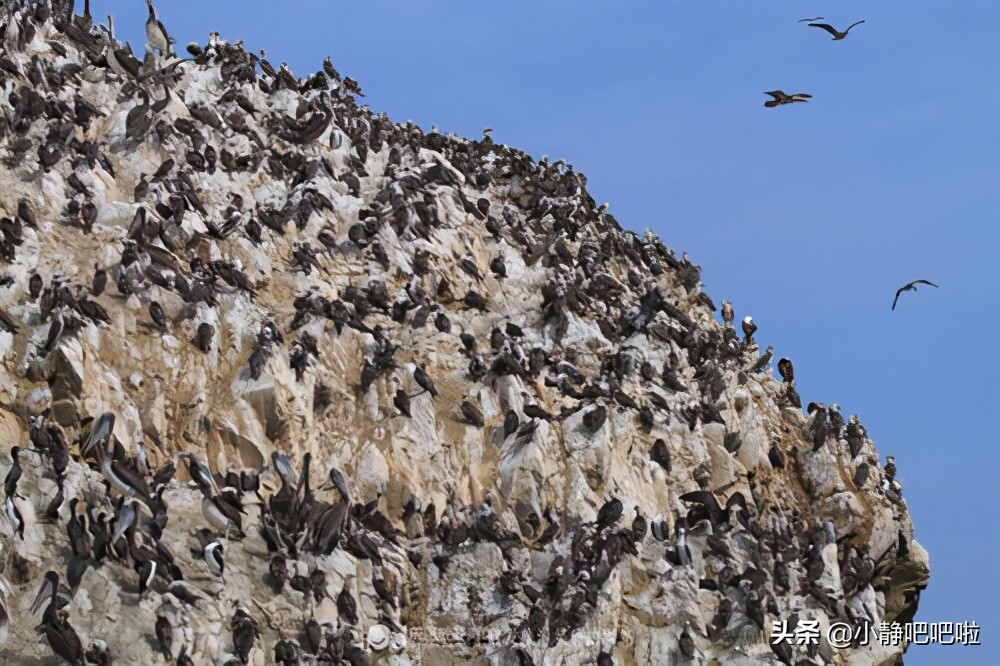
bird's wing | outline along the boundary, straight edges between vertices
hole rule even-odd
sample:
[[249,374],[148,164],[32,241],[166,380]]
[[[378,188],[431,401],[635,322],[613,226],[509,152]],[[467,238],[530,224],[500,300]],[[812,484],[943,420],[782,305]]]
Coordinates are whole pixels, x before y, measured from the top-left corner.
[[925,284],[938,288],[938,285],[935,284],[927,280],[922,279],[914,281],[914,282],[910,284]]
[[763,93],[772,97],[776,100],[780,100],[786,96],[781,90],[771,91]]
[[892,308],[892,310],[894,310],[896,306],[899,297],[902,292],[906,290],[906,286],[904,286],[897,290],[893,303]]
[[682,501],[698,503],[705,505],[713,516],[717,515],[721,511],[721,507],[715,495],[709,491],[705,490],[687,492],[679,497]]
[[865,20],[860,20],[851,25],[847,28],[846,28],[844,32],[845,34],[847,33],[854,27],[865,22]]
[[839,34],[835,28],[829,24],[821,23],[810,23],[808,27],[815,27],[823,29],[835,37]]

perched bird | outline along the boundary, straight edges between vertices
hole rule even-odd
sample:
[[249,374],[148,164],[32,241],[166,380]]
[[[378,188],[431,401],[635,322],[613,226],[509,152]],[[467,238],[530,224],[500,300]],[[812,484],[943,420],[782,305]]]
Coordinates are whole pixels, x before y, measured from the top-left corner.
[[833,41],[843,40],[848,34],[852,28],[865,22],[863,19],[850,25],[842,32],[837,30],[831,25],[824,23],[808,23],[809,27],[815,27],[823,29],[833,36]]
[[169,37],[165,28],[162,22],[158,20],[152,0],[147,0],[147,5],[149,13],[145,28],[147,39],[150,47],[158,51],[164,56],[171,56],[170,44],[172,41]]
[[466,399],[461,404],[460,408],[463,415],[470,424],[480,427],[484,427],[484,417],[480,408],[470,401]]
[[781,358],[778,362],[778,370],[784,382],[788,384],[794,383],[794,371],[792,362],[787,358]]
[[695,643],[688,629],[688,623],[686,623],[681,633],[678,641],[679,647],[683,655],[689,658],[693,657],[695,653]]
[[732,304],[727,300],[722,300],[722,314],[724,323],[728,324],[732,324],[734,320],[734,310]]
[[938,285],[924,279],[916,280],[905,285],[897,290],[891,309],[894,311],[900,296],[903,292],[910,291],[916,291],[916,284],[926,284],[938,288]]
[[156,301],[151,301],[149,308],[149,313],[152,320],[156,327],[161,331],[166,332],[167,326],[166,315],[161,305]]
[[812,97],[810,94],[800,93],[789,95],[780,90],[767,91],[763,94],[770,95],[773,99],[765,102],[764,107],[771,108],[781,105],[789,104],[797,102],[808,102]]
[[203,552],[203,557],[211,572],[225,583],[224,572],[225,568],[224,555],[224,547],[220,541],[213,541],[204,547]]
[[36,300],[40,294],[44,285],[42,277],[37,273],[33,273],[29,279],[29,297],[31,301]]
[[753,321],[751,316],[747,315],[743,320],[741,325],[745,336],[744,340],[747,342],[753,342],[753,335],[756,331],[758,327]]
[[240,606],[231,620],[230,627],[232,631],[232,638],[234,647],[240,660],[244,664],[249,663],[249,656],[260,633],[259,627],[245,608]]
[[411,418],[410,407],[410,396],[401,388],[397,390],[393,399],[393,403],[401,414]]
[[98,264],[95,264],[95,272],[93,277],[91,291],[93,296],[96,297],[100,296],[103,292],[107,283],[107,274],[105,269],[100,267]]
[[195,339],[195,345],[202,353],[208,353],[211,349],[213,338],[215,334],[215,330],[214,326],[206,322],[202,322],[198,327]]

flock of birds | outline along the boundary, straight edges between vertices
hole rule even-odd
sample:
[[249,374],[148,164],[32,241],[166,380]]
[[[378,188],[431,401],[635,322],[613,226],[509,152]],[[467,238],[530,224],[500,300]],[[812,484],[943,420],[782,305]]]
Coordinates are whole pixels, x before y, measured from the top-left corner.
[[[807,102],[812,98],[811,94],[803,93],[787,94],[780,90],[776,90],[763,93],[773,98],[764,103],[765,107],[770,108],[800,102]],[[859,20],[849,26],[841,32],[828,23],[816,23],[812,21],[821,20],[825,17],[799,19],[799,23],[808,23],[809,27],[819,28],[831,34],[833,42],[845,39],[850,31],[858,25],[865,23],[865,20]],[[916,284],[926,284],[937,288],[937,285],[925,279],[921,279],[909,283],[897,290],[891,309],[894,311],[901,293],[908,291],[916,291]]]
[[[475,142],[390,122],[357,105],[360,86],[324,61],[322,70],[302,79],[214,33],[206,45],[188,44],[189,58],[178,58],[150,0],[143,61],[115,39],[111,16],[106,27],[94,24],[88,0],[78,16],[71,0],[6,1],[0,7],[0,80],[11,92],[0,110],[0,146],[11,164],[38,163],[34,174],[64,176],[60,225],[86,242],[107,219],[106,181],[123,188],[122,164],[130,154],[152,144],[172,155],[129,184],[135,214],[113,265],[96,265],[89,285],[33,270],[24,289],[8,276],[0,283],[24,294],[20,319],[0,307],[2,328],[25,339],[28,372],[80,331],[109,330],[111,297],[148,303],[149,329],[160,336],[186,329],[198,362],[227,344],[218,312],[224,302],[262,315],[244,373],[255,380],[284,352],[299,382],[318,368],[326,327],[364,337],[357,397],[388,391],[396,418],[413,419],[415,399],[443,402],[430,371],[399,338],[426,335],[466,360],[465,381],[485,388],[504,376],[522,388],[494,428],[473,392],[455,406],[467,428],[490,429],[517,450],[533,440],[542,425],[577,428],[592,438],[615,416],[632,416],[648,435],[677,418],[689,429],[725,420],[716,405],[734,375],[742,384],[769,368],[774,349],[758,355],[753,318],[744,317],[738,336],[732,303],[722,303],[723,326],[701,324],[717,308],[700,289],[700,269],[684,256],[679,259],[648,231],[644,239],[624,230],[585,190],[585,178],[562,160],[551,163],[494,143],[488,130]],[[234,550],[251,559],[242,543],[260,538],[271,558],[263,579],[274,596],[303,595],[305,611],[296,626],[273,622],[259,602],[238,604],[230,619],[227,664],[246,664],[270,627],[275,662],[368,663],[368,651],[405,645],[404,614],[412,603],[398,567],[436,568],[442,576],[465,545],[488,542],[500,549],[506,568],[495,584],[500,594],[527,610],[511,629],[508,657],[530,665],[533,644],[555,646],[585,625],[617,565],[643,548],[661,547],[665,561],[721,600],[706,637],[714,641],[746,632],[763,637],[768,618],[788,618],[783,599],[796,591],[845,621],[873,615],[861,593],[890,585],[891,566],[909,550],[903,531],[884,553],[871,553],[823,520],[785,511],[755,480],[720,503],[705,466],[693,474],[699,489],[678,494],[667,515],[625,517],[620,487],[608,488],[594,521],[546,507],[498,507],[493,497],[465,506],[452,488],[445,504],[410,495],[398,515],[389,515],[385,500],[352,501],[349,478],[326,460],[328,483],[315,485],[308,452],[299,469],[278,451],[263,469],[212,470],[197,454],[181,453],[154,466],[144,440],[131,450],[117,438],[113,411],[59,425],[49,411],[30,417],[30,448],[12,447],[3,505],[15,539],[27,544],[35,514],[24,479],[54,490],[42,512],[46,521],[64,525],[70,557],[65,574],[47,570],[30,609],[53,652],[69,664],[111,664],[109,642],[94,638],[86,649],[67,611],[88,570],[137,577],[138,595],[162,600],[152,632],[166,662],[195,663],[187,610],[214,597],[191,583],[192,568],[201,567],[226,590]],[[893,460],[880,470],[857,416],[844,419],[836,405],[809,404],[805,435],[815,451],[838,447],[850,453],[856,489],[900,499]],[[286,243],[288,264],[275,270],[318,277],[316,284],[295,297],[286,330],[257,303],[266,288],[224,250],[238,240],[257,246]],[[546,269],[537,321],[495,316],[490,290],[502,286],[513,263]],[[339,549],[371,564],[372,574],[336,593],[336,622],[321,622],[314,610],[331,595],[320,559]],[[0,220],[0,258],[15,264],[28,235],[40,236],[48,221],[26,198]],[[486,228],[486,253],[438,254],[433,243],[449,205],[468,225]],[[188,530],[174,521],[168,530],[187,532],[191,552],[175,553],[167,536],[172,501],[196,490],[206,527]],[[354,261],[372,277],[333,292],[322,281],[331,264]],[[598,357],[570,341],[572,321],[588,321],[609,349]],[[541,581],[517,567],[515,553],[525,550],[557,552]],[[258,173],[282,184],[284,202],[256,200],[247,182]],[[355,221],[333,221],[332,189],[362,202]],[[661,477],[672,474],[671,448],[658,437],[646,456]],[[781,405],[801,407],[791,361],[783,357]],[[10,585],[0,582],[0,643],[15,612]],[[374,601],[378,621],[360,637],[361,585]],[[181,94],[179,83],[217,78],[212,98]],[[680,653],[692,659],[701,628],[685,625],[677,640]],[[767,455],[771,467],[781,471],[798,452],[774,442]],[[123,102],[138,99],[123,116],[116,141],[100,134]],[[321,380],[312,396],[319,415],[336,398]],[[155,295],[166,291],[185,304],[173,319]],[[104,101],[83,98],[81,80],[112,91]],[[221,202],[208,185],[224,175],[231,185]],[[794,663],[792,646],[771,646],[783,663]],[[735,455],[741,445],[739,432],[729,432],[724,447]],[[206,244],[222,250],[210,261],[194,250]],[[212,429],[212,414],[200,414],[198,428]],[[647,336],[646,350],[628,343],[636,335]],[[344,152],[342,169],[323,156]],[[370,155],[388,154],[375,174]],[[182,465],[194,486],[174,479]],[[713,565],[694,577],[696,559]],[[489,320],[485,341],[474,325]],[[258,590],[227,591],[251,599]],[[48,323],[44,342],[32,332]],[[514,193],[498,203],[499,187]],[[597,663],[612,663],[604,648]],[[206,230],[190,231],[192,217]]]

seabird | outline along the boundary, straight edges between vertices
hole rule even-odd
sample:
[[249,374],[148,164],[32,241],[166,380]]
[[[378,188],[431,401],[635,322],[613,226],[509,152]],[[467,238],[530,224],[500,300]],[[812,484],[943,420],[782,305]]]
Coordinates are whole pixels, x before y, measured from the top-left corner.
[[20,448],[14,445],[10,451],[12,461],[12,465],[5,478],[4,486],[5,490],[5,495],[9,498],[15,495],[18,482],[22,474],[22,470],[19,458]]
[[215,329],[213,325],[207,322],[202,322],[197,329],[195,340],[195,346],[202,352],[207,354],[211,349],[212,341],[215,334]]
[[897,290],[891,309],[894,311],[899,298],[902,293],[908,291],[916,291],[916,284],[926,284],[938,288],[938,285],[924,279],[919,279],[905,285]]
[[818,17],[801,19],[797,22],[800,22],[798,23],[815,21],[824,19],[824,17],[820,16]]
[[745,336],[744,342],[753,342],[753,335],[756,331],[758,327],[754,323],[751,316],[747,315],[743,320],[741,325]]
[[149,307],[149,314],[153,322],[158,329],[163,332],[167,332],[167,325],[166,316],[162,307],[157,301],[151,301]]
[[225,583],[224,574],[225,565],[223,556],[224,552],[224,547],[222,543],[218,541],[213,541],[205,546],[203,550],[203,556],[205,561],[213,575],[221,578],[223,583]]
[[44,285],[42,277],[36,272],[31,275],[29,279],[29,299],[34,302],[40,294]]
[[722,300],[722,314],[724,323],[731,325],[734,320],[734,310],[732,304],[727,300]]
[[839,31],[829,24],[823,23],[808,23],[809,27],[815,27],[823,29],[833,36],[833,41],[843,40],[848,34],[852,28],[865,22],[865,20],[861,20],[852,24],[842,32]]
[[167,663],[171,662],[173,658],[172,652],[173,640],[173,628],[168,618],[158,614],[155,626],[155,633],[161,653]]
[[688,629],[690,624],[686,622],[678,640],[679,649],[684,656],[688,658],[693,658],[695,653],[695,643]]
[[96,298],[102,294],[107,284],[107,275],[105,269],[100,267],[98,264],[95,264],[95,271],[92,282],[91,293]]
[[764,107],[771,108],[781,105],[789,104],[797,102],[808,102],[812,97],[810,94],[800,93],[789,95],[780,90],[775,90],[763,93],[770,96],[774,99],[765,102]]
[[478,427],[483,427],[485,423],[483,413],[479,407],[467,399],[464,399],[460,408],[463,415],[468,422]]
[[398,388],[393,399],[393,403],[400,413],[407,417],[411,417],[410,408],[410,397],[402,388]]
[[240,661],[244,664],[249,663],[249,656],[260,633],[258,626],[245,608],[239,607],[231,620],[230,626],[232,633],[233,644]]
[[6,497],[5,504],[5,510],[7,515],[10,520],[15,532],[22,541],[24,540],[24,534],[27,524],[26,513],[24,509],[26,500],[19,495],[14,495]]
[[778,362],[778,370],[784,382],[788,384],[794,383],[794,371],[792,362],[787,358],[781,358]]
[[171,41],[162,22],[158,20],[152,0],[146,0],[149,13],[145,26],[146,35],[150,46],[154,49],[160,52],[162,56],[171,56],[170,45]]
[[414,378],[417,384],[425,391],[436,397],[438,393],[432,380],[420,366],[416,366],[413,373]]

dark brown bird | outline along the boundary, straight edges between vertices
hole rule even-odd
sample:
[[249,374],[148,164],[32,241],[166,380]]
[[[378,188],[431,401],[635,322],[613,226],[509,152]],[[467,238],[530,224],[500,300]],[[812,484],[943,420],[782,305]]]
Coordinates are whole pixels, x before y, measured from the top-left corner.
[[842,32],[837,30],[829,24],[823,23],[808,23],[809,27],[815,27],[823,29],[833,36],[833,41],[844,40],[852,28],[865,22],[863,19],[850,25]]
[[781,358],[778,362],[778,370],[784,382],[791,385],[794,381],[794,371],[792,362],[787,358]]
[[909,283],[897,290],[892,306],[892,310],[894,310],[901,294],[906,291],[916,291],[916,284],[926,284],[937,288],[939,286],[927,280],[921,279]]
[[764,94],[769,95],[775,99],[764,102],[764,107],[771,108],[781,105],[790,104],[796,102],[808,102],[812,97],[810,94],[800,93],[789,95],[780,90],[764,92]]
[[107,276],[106,271],[97,264],[95,264],[95,271],[92,282],[92,296],[97,297],[103,293],[107,283]]
[[688,623],[686,623],[679,637],[678,643],[681,651],[687,658],[692,658],[695,653],[695,644],[693,639],[688,630]]
[[401,388],[397,390],[393,399],[393,403],[400,413],[408,417],[411,417],[410,408],[410,396]]
[[158,615],[155,625],[155,632],[158,644],[165,660],[169,663],[172,659],[172,648],[173,642],[172,627],[168,619],[162,615]]
[[260,633],[258,625],[244,608],[239,608],[231,620],[230,626],[232,630],[233,645],[240,660],[243,664],[247,664],[249,660],[249,656]]
[[212,342],[215,334],[215,330],[214,326],[206,322],[202,322],[198,327],[195,339],[195,346],[202,352],[207,354],[211,349]]
[[42,277],[37,273],[33,273],[29,279],[29,296],[31,301],[35,301],[40,294],[44,285]]
[[753,342],[753,335],[758,328],[749,315],[743,319],[741,326],[745,336],[744,340],[747,342]]
[[37,224],[36,217],[29,203],[25,200],[21,199],[18,204],[17,213],[17,217],[26,225],[30,227],[37,228]]
[[158,329],[164,332],[167,330],[167,325],[166,316],[162,307],[157,301],[151,301],[149,308],[149,313],[152,320]]
[[478,427],[483,427],[485,422],[481,409],[470,401],[466,399],[461,404],[461,412],[468,422]]
[[357,609],[357,605],[355,600],[347,586],[346,580],[345,584],[338,596],[336,604],[338,609],[338,619],[349,625],[353,625],[358,622]]

